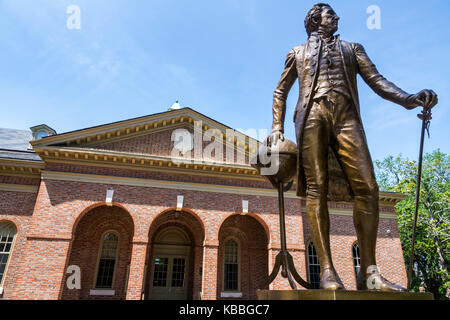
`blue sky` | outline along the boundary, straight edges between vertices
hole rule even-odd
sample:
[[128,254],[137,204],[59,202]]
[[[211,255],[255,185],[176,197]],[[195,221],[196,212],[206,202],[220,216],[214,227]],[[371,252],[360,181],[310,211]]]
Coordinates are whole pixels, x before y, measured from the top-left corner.
[[[0,127],[26,129],[37,124],[46,123],[60,133],[164,111],[178,98],[182,106],[187,106],[236,129],[270,129],[272,120],[272,95],[283,68],[285,56],[290,49],[306,40],[303,22],[305,15],[316,1],[298,0],[127,0],[1,0],[0,5]],[[431,139],[425,141],[425,153],[438,148],[450,154],[448,121],[450,100],[450,44],[448,33],[450,29],[450,2],[446,0],[415,1],[407,0],[375,0],[333,1],[329,2],[341,18],[339,33],[344,40],[361,43],[382,74],[407,92],[414,93],[424,88],[432,88],[439,96],[439,103],[434,112],[431,127]],[[379,97],[359,78],[361,110],[372,158],[379,159],[400,153],[412,159],[417,158],[421,122],[415,117],[419,110],[408,111]],[[298,94],[296,83],[289,96],[286,120],[286,137],[295,141],[292,117]],[[67,7],[73,4],[81,8],[81,30],[70,30],[66,27]],[[365,24],[369,16],[365,11],[372,4],[381,8],[381,30],[369,30]]]

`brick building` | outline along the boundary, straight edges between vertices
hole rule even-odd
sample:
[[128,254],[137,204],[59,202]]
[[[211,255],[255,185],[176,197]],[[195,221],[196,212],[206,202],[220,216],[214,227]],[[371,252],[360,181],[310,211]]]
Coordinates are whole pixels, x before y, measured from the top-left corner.
[[[277,193],[247,162],[257,149],[257,141],[189,108],[175,109],[164,112],[61,134],[44,125],[31,128],[33,132],[0,130],[0,135],[4,138],[0,153],[0,294],[4,299],[218,299],[232,298],[255,299],[257,287],[271,271],[280,246]],[[403,198],[400,194],[381,192],[377,258],[380,270],[388,280],[406,286],[406,276],[394,205]],[[358,250],[352,216],[352,203],[330,203],[331,229],[331,247],[335,266],[347,290],[355,288],[355,272],[358,267]],[[315,283],[319,269],[305,214],[305,203],[291,190],[285,196],[287,243],[300,275]],[[194,146],[197,132],[208,132],[217,137],[224,135],[225,148],[237,161],[222,161],[229,158],[215,149],[211,152],[197,152]],[[288,281],[279,275],[271,285],[272,289],[289,289]],[[199,139],[204,150],[211,150],[212,139]],[[77,273],[81,282],[77,288]]]

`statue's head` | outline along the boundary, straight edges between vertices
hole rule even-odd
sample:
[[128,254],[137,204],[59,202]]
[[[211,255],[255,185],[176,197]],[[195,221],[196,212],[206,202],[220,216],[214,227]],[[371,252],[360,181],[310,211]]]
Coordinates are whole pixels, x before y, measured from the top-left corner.
[[307,33],[309,37],[313,31],[322,31],[327,34],[331,35],[335,33],[338,29],[338,22],[339,18],[332,8],[329,4],[321,3],[316,3],[313,7],[308,13],[306,17],[304,22]]

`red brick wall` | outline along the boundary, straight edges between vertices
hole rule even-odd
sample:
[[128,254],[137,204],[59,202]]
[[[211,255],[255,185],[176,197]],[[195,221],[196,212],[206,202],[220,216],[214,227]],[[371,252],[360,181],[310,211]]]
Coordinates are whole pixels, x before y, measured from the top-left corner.
[[[125,299],[126,295],[126,283],[127,269],[131,260],[132,240],[134,232],[134,227],[132,219],[126,211],[118,207],[112,207],[102,206],[93,209],[83,216],[77,225],[70,249],[68,262],[66,266],[73,265],[79,266],[81,270],[81,289],[67,289],[66,283],[68,275],[64,278],[62,299]],[[119,236],[119,242],[118,257],[116,261],[114,280],[112,289],[116,291],[114,296],[89,296],[90,290],[95,288],[96,274],[98,266],[98,261],[103,237],[105,233],[115,231]]]
[[15,290],[10,297],[12,299],[37,299],[41,300],[54,299],[59,299],[63,285],[62,280],[65,269],[65,264],[70,242],[68,239],[53,239],[28,237],[24,251],[24,255],[20,264],[19,273],[17,279]]
[[[241,219],[247,219],[239,230],[241,237],[252,238],[255,229],[258,235],[266,234],[268,251],[251,251],[247,257],[255,256],[261,267],[267,253],[267,266],[254,270],[249,266],[244,266],[243,276],[246,267],[254,276],[250,281],[244,277],[243,289],[244,298],[253,297],[251,286],[259,284],[262,280],[263,269],[270,273],[280,246],[277,198],[271,197],[192,191],[68,181],[42,180],[38,195],[0,191],[0,218],[14,220],[19,230],[11,267],[7,275],[9,288],[5,286],[5,297],[21,299],[55,299],[71,296],[64,289],[66,277],[65,269],[78,255],[68,253],[80,250],[84,246],[76,241],[78,229],[83,230],[84,219],[104,205],[106,191],[110,186],[115,190],[113,202],[129,214],[133,227],[124,229],[129,237],[126,255],[120,260],[123,265],[130,263],[130,279],[126,296],[130,299],[139,299],[142,288],[143,266],[151,260],[151,241],[157,225],[170,225],[175,219],[171,215],[176,204],[177,195],[184,194],[184,206],[188,213],[184,214],[185,226],[192,236],[193,241],[192,276],[190,293],[192,298],[202,295],[204,299],[220,298],[221,274],[220,267],[221,253],[221,228],[240,216],[226,219],[241,211],[242,199],[249,200],[249,216]],[[380,219],[377,258],[381,272],[387,279],[402,285],[406,285],[406,273],[395,219]],[[351,256],[351,247],[356,238],[351,216],[331,215],[331,244],[335,265],[347,289],[354,288],[353,263]],[[300,200],[286,199],[286,213],[287,243],[300,274],[306,279],[305,246],[310,240],[308,223],[301,213],[302,205]],[[51,169],[72,170],[96,170],[102,174],[129,174],[135,170],[125,172],[115,169],[60,165]],[[98,247],[98,240],[87,233],[83,236],[94,257]],[[287,280],[278,276],[271,289],[289,289]],[[221,184],[213,177],[202,177],[205,183]],[[383,212],[391,212],[393,207],[383,206]],[[86,298],[86,293],[80,292],[79,297]],[[125,298],[124,291],[116,298]],[[390,236],[385,233],[387,229],[391,230]],[[199,269],[202,265],[203,269],[201,277]],[[195,177],[191,176],[189,181],[195,181]],[[82,291],[90,286],[84,284]],[[222,181],[226,185],[227,178]]]
[[[352,246],[357,240],[352,216],[336,215],[330,215],[330,239],[331,251],[334,265],[344,285],[347,290],[356,290],[356,281],[352,253]],[[401,244],[398,233],[398,227],[395,219],[380,218],[377,241],[376,254],[377,264],[382,275],[388,280],[405,287],[407,283],[405,266],[402,251]],[[306,216],[304,225],[305,235],[305,245],[309,244],[312,240],[309,227]],[[390,229],[390,233],[386,232]]]
[[6,221],[13,222],[17,229],[17,233],[14,240],[14,244],[11,252],[10,253],[8,267],[6,274],[4,274],[4,281],[3,285],[4,291],[3,298],[7,299],[11,298],[14,292],[17,288],[17,280],[19,276],[19,271],[21,262],[24,261],[24,257],[26,240],[26,235],[28,232],[30,222],[30,218],[29,216],[5,214],[0,214],[0,223]]
[[224,221],[220,228],[219,235],[219,246],[217,276],[217,297],[219,300],[223,289],[223,276],[224,242],[230,237],[236,239],[239,245],[240,267],[240,289],[243,299],[257,299],[256,291],[269,273],[268,266],[268,255],[267,250],[268,242],[268,238],[264,229],[259,222],[250,216],[233,215]]
[[[20,276],[20,265],[24,260],[25,253],[26,237],[28,233],[31,222],[32,214],[37,195],[34,193],[22,192],[0,191],[0,222],[5,221],[10,221],[16,226],[17,232],[12,250],[10,254],[7,272],[4,276],[4,281],[3,286],[4,290],[3,299],[10,299],[15,291],[19,289],[17,285],[17,281]],[[2,183],[13,182],[24,184],[33,183],[25,178],[23,179],[7,179],[10,177],[3,177],[4,179]]]
[[36,193],[26,192],[4,191],[0,191],[0,215],[21,216],[31,216],[36,202]]
[[[174,143],[172,140],[172,133],[176,130],[184,129],[191,133],[194,138],[192,126],[185,125],[161,131],[129,138],[125,138],[112,142],[103,143],[94,147],[95,149],[106,150],[110,150],[131,153],[136,153],[163,156],[171,156],[174,148]],[[216,156],[215,151],[212,147],[212,143],[216,140],[214,137],[204,139],[208,141],[202,141],[202,150],[201,157],[192,150],[189,154],[191,159],[202,159],[205,161],[214,161],[216,160],[223,161],[227,160],[226,156],[227,148],[224,143],[222,147],[222,157]],[[241,145],[238,149],[233,152],[234,161],[238,164],[237,154],[238,150],[242,155],[243,149]],[[244,156],[241,162],[248,164],[248,156]],[[201,133],[206,137],[206,130]],[[211,149],[211,154],[207,151]],[[199,138],[203,139],[203,136]]]

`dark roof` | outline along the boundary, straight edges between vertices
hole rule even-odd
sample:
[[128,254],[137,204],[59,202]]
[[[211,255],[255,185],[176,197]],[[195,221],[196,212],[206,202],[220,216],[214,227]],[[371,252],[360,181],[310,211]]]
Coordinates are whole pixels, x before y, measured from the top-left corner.
[[0,149],[0,159],[12,159],[17,160],[38,161],[42,161],[40,157],[33,151],[12,150],[6,149]]
[[4,128],[0,128],[0,149],[2,149],[28,151],[29,145],[30,147],[29,141],[32,140],[32,135],[31,131],[27,130],[10,129]]
[[32,150],[28,149],[30,145],[29,141],[32,140],[32,135],[31,131],[27,130],[10,129],[4,128],[0,128],[0,159],[24,160],[27,161],[41,161],[41,158]]

